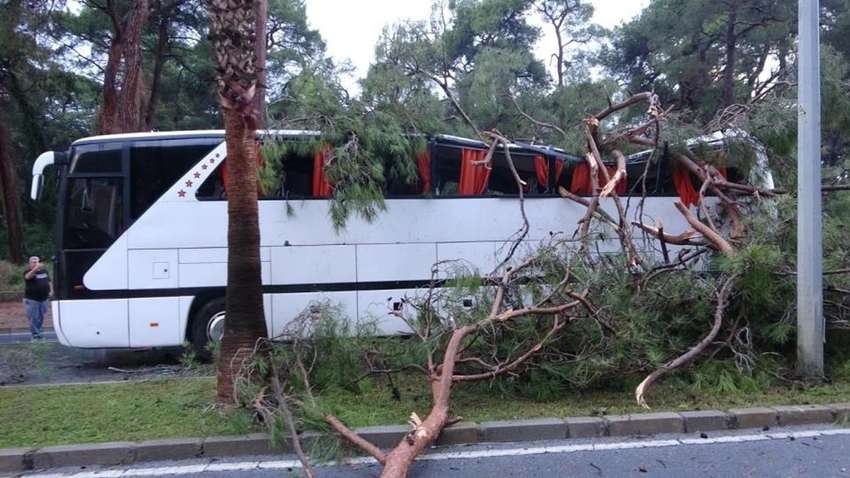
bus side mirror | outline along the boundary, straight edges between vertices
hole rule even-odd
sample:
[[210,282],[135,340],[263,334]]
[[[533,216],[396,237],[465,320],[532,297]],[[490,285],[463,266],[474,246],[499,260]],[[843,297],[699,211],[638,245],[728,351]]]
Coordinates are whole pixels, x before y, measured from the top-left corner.
[[44,169],[48,166],[56,164],[55,160],[59,159],[63,165],[67,160],[67,156],[63,153],[56,153],[51,151],[43,153],[38,157],[33,165],[32,173],[33,181],[31,189],[31,197],[34,201],[40,198],[42,192],[44,181],[43,175]]
[[44,177],[41,173],[33,176],[33,180],[31,190],[31,198],[34,200],[38,200],[41,196],[42,191],[44,182]]

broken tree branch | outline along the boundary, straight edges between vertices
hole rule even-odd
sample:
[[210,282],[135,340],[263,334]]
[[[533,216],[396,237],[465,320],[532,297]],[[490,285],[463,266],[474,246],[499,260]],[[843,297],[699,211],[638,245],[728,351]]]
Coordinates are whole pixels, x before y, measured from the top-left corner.
[[[659,221],[659,225],[657,228],[637,221],[633,221],[632,224],[659,240],[662,244],[667,243],[676,245],[691,246],[705,246],[706,242],[694,242],[693,239],[697,236],[696,232],[692,230],[686,231],[678,235],[674,235],[663,232],[663,227]],[[665,262],[669,262],[669,257],[668,259],[665,253]]]
[[277,401],[279,409],[283,414],[288,427],[292,442],[293,449],[302,465],[304,471],[308,478],[313,478],[314,476],[312,468],[302,448],[295,425],[294,419],[290,410],[279,379],[277,375],[273,374],[270,380],[270,384],[274,395]]
[[731,285],[737,277],[737,275],[732,275],[724,281],[717,296],[717,304],[715,310],[714,324],[706,337],[687,352],[679,357],[669,362],[646,377],[636,388],[635,395],[637,402],[643,407],[649,409],[645,398],[645,394],[653,384],[663,375],[668,372],[676,369],[690,362],[711,344],[719,332],[724,314]]
[[580,236],[584,238],[588,237],[591,222],[590,220],[596,212],[599,203],[598,190],[598,171],[596,162],[591,153],[587,153],[584,158],[590,169],[592,196],[588,206],[584,217],[579,222],[581,225],[580,232]]
[[570,322],[560,320],[556,317],[553,322],[553,325],[547,333],[534,346],[529,348],[526,352],[508,364],[503,366],[497,367],[492,371],[483,373],[464,375],[454,375],[451,379],[455,382],[463,382],[487,379],[491,379],[503,374],[514,371],[521,365],[527,361],[544,347],[554,336],[558,332]]
[[615,112],[626,108],[642,101],[650,101],[654,93],[648,92],[644,92],[632,96],[619,103],[612,105],[601,111],[594,116],[597,120],[601,120]]
[[713,230],[693,216],[689,210],[680,202],[676,201],[674,204],[677,209],[683,214],[690,225],[713,245],[718,249],[725,254],[729,254],[733,252],[733,247],[717,232]]
[[561,134],[562,137],[566,140],[568,136],[564,130],[559,127],[555,125],[536,120],[532,117],[523,111],[513,95],[509,95],[512,101],[520,115],[532,122],[535,125],[554,130]]
[[605,198],[615,190],[617,184],[621,181],[625,181],[627,177],[626,174],[626,158],[618,149],[611,152],[615,156],[617,163],[617,169],[615,173],[601,190],[600,195],[601,198]]
[[[618,213],[620,220],[618,224],[617,232],[623,247],[628,254],[628,262],[631,268],[637,265],[645,266],[635,247],[631,237],[631,231],[627,230],[628,219],[627,221],[625,210],[619,197],[614,188],[618,181],[610,176],[603,162],[595,139],[594,129],[599,123],[591,119],[586,122],[586,137],[591,153],[587,156],[594,162],[597,167],[597,171],[601,173],[606,183],[605,189],[610,188],[610,193]],[[617,152],[618,170],[622,166],[622,177],[625,178],[625,157],[621,153]],[[597,201],[597,208],[599,200],[605,198],[604,194],[597,195],[598,184],[593,182],[594,199]],[[592,169],[591,176],[592,181],[597,180],[597,172]]]
[[342,423],[333,415],[326,414],[321,417],[328,424],[341,436],[370,455],[383,465],[386,465],[387,458],[383,451],[371,443],[361,437]]
[[[560,195],[563,197],[571,200],[586,207],[590,207],[591,202],[566,190],[565,188],[559,186],[558,190]],[[603,210],[599,210],[597,209],[594,214],[601,220],[616,230],[619,226],[609,214]]]

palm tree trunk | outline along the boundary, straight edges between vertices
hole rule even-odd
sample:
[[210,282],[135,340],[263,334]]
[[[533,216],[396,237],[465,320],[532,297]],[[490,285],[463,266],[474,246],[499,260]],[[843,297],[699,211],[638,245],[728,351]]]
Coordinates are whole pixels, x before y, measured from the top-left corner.
[[257,339],[268,336],[264,317],[262,289],[256,166],[254,160],[255,147],[252,130],[247,127],[240,113],[232,109],[223,108],[226,133],[228,180],[228,277],[226,293],[226,319],[218,366],[218,381],[217,398],[220,403],[234,403],[233,376],[238,370],[244,357],[252,351]]
[[220,97],[226,133],[227,152],[228,232],[228,280],[226,292],[226,317],[219,358],[217,396],[219,403],[236,403],[233,380],[245,357],[249,355],[258,339],[268,337],[263,308],[257,185],[254,134],[257,122],[253,99],[257,86],[255,36],[255,16],[253,0],[208,0],[212,27],[210,34],[216,56]]
[[256,55],[255,68],[257,76],[257,89],[254,98],[254,107],[256,112],[257,124],[258,129],[264,128],[266,116],[265,92],[266,88],[266,61],[267,31],[266,27],[267,17],[267,0],[256,0],[254,5],[255,17],[255,27],[256,43],[255,47]]

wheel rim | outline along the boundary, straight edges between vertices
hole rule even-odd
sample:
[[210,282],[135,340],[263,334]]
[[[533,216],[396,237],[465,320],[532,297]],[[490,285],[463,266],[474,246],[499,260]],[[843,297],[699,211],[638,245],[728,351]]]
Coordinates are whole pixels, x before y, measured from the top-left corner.
[[224,332],[224,326],[225,312],[221,311],[213,315],[210,319],[207,328],[207,338],[209,342],[216,343],[220,343]]

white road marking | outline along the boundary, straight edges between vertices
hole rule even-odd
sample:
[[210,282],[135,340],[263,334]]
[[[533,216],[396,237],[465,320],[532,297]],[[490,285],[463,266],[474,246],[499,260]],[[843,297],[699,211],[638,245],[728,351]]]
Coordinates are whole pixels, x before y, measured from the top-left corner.
[[[850,429],[832,429],[828,430],[809,430],[797,432],[783,432],[766,434],[711,437],[703,439],[689,438],[665,440],[640,440],[612,443],[530,447],[431,453],[419,456],[416,460],[437,460],[485,458],[547,454],[562,454],[592,451],[609,451],[642,448],[656,448],[687,445],[705,445],[727,443],[742,443],[773,440],[785,440],[791,438],[808,438],[820,436],[850,435]],[[160,475],[188,475],[206,472],[237,471],[246,471],[258,469],[278,469],[301,468],[301,463],[296,460],[270,460],[268,461],[254,461],[143,468],[107,469],[96,471],[30,474],[24,475],[29,478],[124,478]],[[369,457],[346,459],[342,464],[367,464],[377,462]],[[340,462],[329,462],[318,466],[335,466]]]

